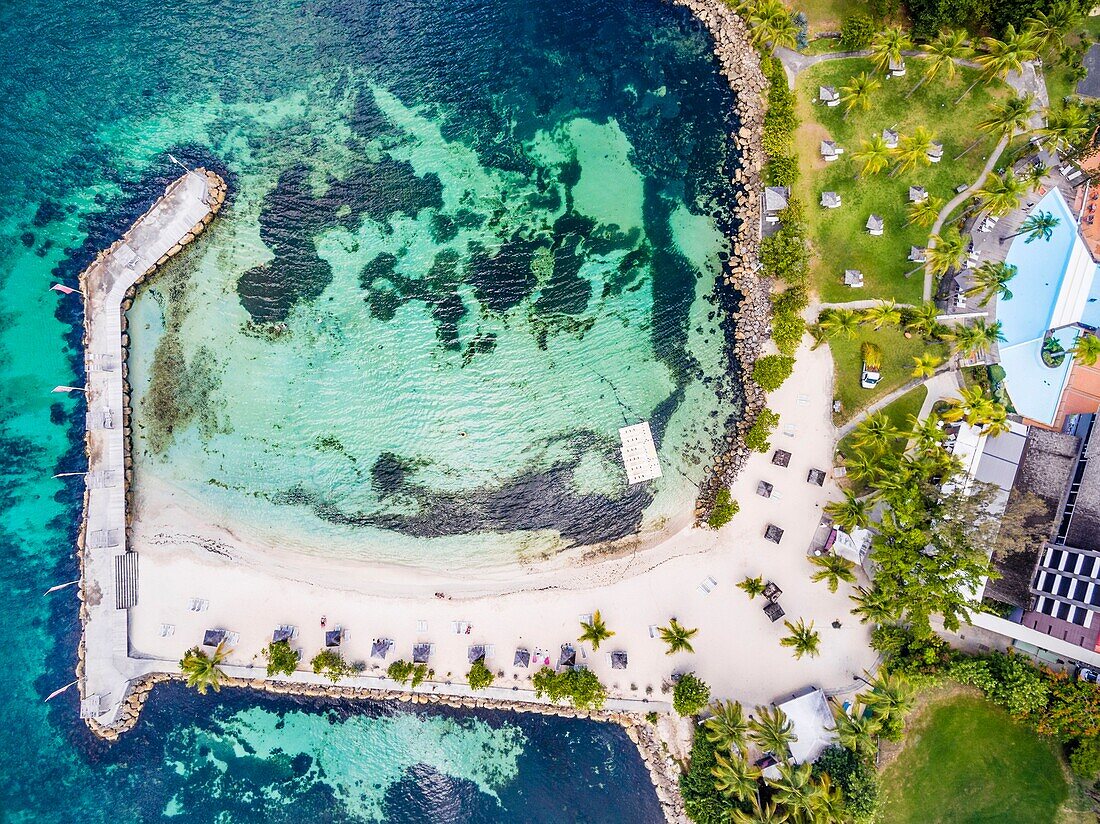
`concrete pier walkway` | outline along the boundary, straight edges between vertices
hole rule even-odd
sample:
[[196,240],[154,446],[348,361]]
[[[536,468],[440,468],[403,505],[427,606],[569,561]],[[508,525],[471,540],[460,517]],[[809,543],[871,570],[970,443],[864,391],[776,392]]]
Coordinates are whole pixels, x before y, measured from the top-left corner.
[[81,716],[94,725],[110,726],[116,722],[131,681],[158,666],[128,657],[128,609],[136,603],[138,556],[127,548],[127,424],[123,304],[133,287],[200,234],[224,200],[225,184],[218,176],[201,169],[185,174],[168,186],[163,196],[111,248],[101,253],[81,275],[81,287],[85,300],[86,450],[88,457],[83,526],[81,536],[81,615],[83,630],[77,674],[81,692]]

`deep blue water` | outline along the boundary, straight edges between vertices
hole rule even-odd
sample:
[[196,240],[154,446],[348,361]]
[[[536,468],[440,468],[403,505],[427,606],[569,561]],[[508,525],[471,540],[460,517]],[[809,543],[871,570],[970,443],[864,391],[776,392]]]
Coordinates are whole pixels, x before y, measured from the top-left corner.
[[[237,214],[253,213],[271,260],[243,272],[230,296],[259,322],[276,321],[321,294],[332,275],[313,242],[316,233],[369,219],[390,220],[440,205],[439,180],[376,157],[365,174],[358,152],[368,141],[401,142],[363,90],[378,87],[439,125],[445,140],[470,147],[483,167],[523,175],[547,197],[530,208],[555,212],[551,188],[520,147],[568,118],[617,123],[632,149],[629,163],[644,180],[644,220],[654,311],[652,351],[673,377],[672,403],[701,370],[687,346],[688,337],[722,332],[688,327],[687,310],[699,272],[672,239],[671,216],[678,204],[698,215],[718,213],[729,162],[724,119],[730,104],[701,30],[682,12],[655,0],[529,3],[518,0],[460,0],[448,4],[278,0],[174,4],[121,0],[78,4],[30,0],[0,7],[0,190],[5,194],[0,234],[0,635],[6,671],[0,716],[0,821],[127,822],[185,816],[192,821],[657,821],[660,815],[638,754],[620,730],[592,723],[490,712],[413,712],[405,705],[320,704],[228,691],[203,698],[176,687],[157,688],[136,730],[112,747],[92,738],[78,718],[75,689],[43,705],[45,695],[72,680],[79,626],[74,589],[42,597],[47,587],[77,577],[73,548],[80,510],[80,483],[50,477],[83,466],[80,399],[50,394],[53,385],[82,381],[78,303],[47,291],[52,280],[72,281],[98,249],[108,245],[178,172],[165,153],[218,169],[230,182]],[[501,313],[533,293],[514,263],[530,258],[532,240],[519,233],[502,261],[477,252],[466,282],[490,310]],[[556,287],[542,291],[542,308],[562,316],[585,309],[589,298],[577,286],[580,224],[566,220],[544,242],[553,245]],[[395,294],[371,297],[381,318],[400,300],[431,304],[441,350],[454,349],[464,310],[446,296],[417,289],[390,274]],[[432,227],[445,239],[469,217],[456,211]],[[211,240],[231,259],[235,238],[215,231]],[[370,290],[384,260],[364,272],[361,289]],[[638,242],[606,233],[604,248]]]

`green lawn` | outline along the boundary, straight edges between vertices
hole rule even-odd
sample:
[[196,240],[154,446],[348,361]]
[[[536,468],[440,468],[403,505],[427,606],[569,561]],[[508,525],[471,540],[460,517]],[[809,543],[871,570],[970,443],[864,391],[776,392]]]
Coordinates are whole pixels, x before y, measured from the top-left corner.
[[854,14],[868,14],[866,0],[795,0],[788,4],[795,11],[801,11],[807,15],[810,30],[811,34],[828,31],[839,31],[844,18]]
[[[857,58],[823,62],[799,76],[797,91],[802,122],[796,140],[803,174],[795,190],[805,204],[814,256],[812,267],[814,286],[823,301],[830,302],[870,298],[892,298],[905,303],[920,302],[924,280],[919,270],[908,278],[903,276],[916,266],[907,260],[911,246],[927,244],[928,231],[915,225],[906,227],[909,185],[922,185],[933,195],[949,201],[959,183],[973,183],[996,141],[989,136],[958,162],[953,159],[977,137],[976,123],[986,117],[990,102],[1007,94],[1007,86],[979,84],[959,106],[954,102],[974,77],[973,70],[964,69],[951,81],[934,80],[922,86],[910,99],[905,96],[920,78],[920,60],[910,59],[908,77],[883,81],[880,89],[871,95],[871,108],[843,118],[843,107],[829,108],[815,103],[820,85],[845,86],[851,77],[865,70],[875,72],[868,60]],[[904,135],[920,124],[929,129],[944,146],[944,160],[891,178],[888,171],[857,180],[858,166],[851,158],[863,141],[885,128],[896,128]],[[833,138],[846,152],[840,159],[826,165],[819,155],[820,140]],[[843,270],[851,268],[864,272],[865,288],[856,291],[842,285]],[[872,238],[864,228],[872,212],[885,218],[885,235]],[[820,207],[821,191],[839,191],[844,205],[831,211]]]
[[[911,419],[917,416],[927,396],[927,388],[922,385],[911,390],[885,407],[882,411],[896,428],[903,431],[908,431],[911,427]],[[852,432],[841,440],[837,448],[840,453],[847,457],[855,450]],[[892,450],[899,454],[903,452],[908,440],[907,438],[897,438]]]
[[1015,722],[1003,711],[983,699],[970,696],[956,696],[929,707],[921,717],[899,757],[883,772],[882,782],[885,800],[882,824],[1051,824],[1058,820],[1059,809],[1068,796],[1069,789],[1058,758],[1050,743]]
[[[914,366],[913,358],[929,350],[945,357],[948,351],[943,344],[927,343],[919,337],[905,338],[903,333],[896,328],[885,327],[877,332],[865,325],[854,339],[839,337],[828,340],[834,363],[835,375],[834,397],[842,402],[842,412],[833,418],[839,424],[850,419],[856,412],[911,380]],[[882,377],[875,389],[867,390],[859,385],[862,362],[860,350],[862,341],[869,341],[878,345],[883,352]]]

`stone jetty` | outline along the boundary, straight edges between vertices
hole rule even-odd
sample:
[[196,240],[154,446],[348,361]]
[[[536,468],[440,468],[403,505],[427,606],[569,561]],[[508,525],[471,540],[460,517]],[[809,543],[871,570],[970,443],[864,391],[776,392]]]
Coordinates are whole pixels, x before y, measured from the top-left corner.
[[84,301],[85,394],[87,403],[85,446],[88,461],[82,523],[78,543],[82,632],[76,673],[81,695],[80,714],[94,731],[102,735],[118,722],[133,684],[148,673],[152,663],[129,657],[128,610],[137,600],[138,555],[129,550],[130,415],[126,357],[129,342],[124,314],[136,286],[184,248],[206,228],[225,200],[227,186],[217,174],[198,168],[173,181],[153,206],[111,247],[101,252],[79,277]]

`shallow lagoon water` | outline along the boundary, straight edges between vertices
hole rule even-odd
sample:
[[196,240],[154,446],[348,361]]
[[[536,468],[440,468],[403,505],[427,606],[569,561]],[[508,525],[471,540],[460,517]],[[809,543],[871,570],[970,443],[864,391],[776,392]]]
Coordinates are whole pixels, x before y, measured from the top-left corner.
[[[237,438],[266,471],[276,463],[295,469],[255,489],[255,512],[294,526],[304,514],[337,537],[377,530],[409,538],[399,557],[423,550],[415,516],[423,500],[443,509],[450,493],[482,501],[478,522],[455,525],[442,540],[468,540],[486,525],[510,536],[531,526],[494,520],[493,495],[516,493],[536,511],[547,507],[522,490],[548,488],[590,508],[563,531],[567,540],[588,540],[581,527],[622,520],[633,528],[688,500],[706,451],[696,448],[729,411],[696,367],[721,365],[719,333],[705,301],[720,241],[707,217],[726,155],[722,115],[728,103],[701,32],[682,13],[658,3],[462,3],[447,5],[316,2],[149,4],[32,0],[0,8],[0,41],[9,60],[0,77],[0,169],[8,206],[0,222],[0,453],[6,482],[0,487],[0,635],[9,668],[0,714],[0,819],[17,822],[366,820],[419,821],[656,821],[660,817],[635,750],[618,730],[585,722],[485,713],[430,714],[370,705],[325,705],[230,692],[202,698],[177,687],[156,691],[137,730],[112,748],[93,741],[78,720],[75,690],[42,704],[45,695],[71,681],[79,624],[72,589],[43,598],[46,588],[77,577],[73,551],[80,505],[80,482],[50,476],[82,467],[81,398],[49,394],[56,383],[80,383],[79,305],[46,290],[52,279],[68,282],[133,220],[177,172],[164,153],[221,170],[235,197],[213,231],[158,282],[134,315],[152,334],[135,339],[135,377],[150,366],[176,311],[183,357],[200,385],[267,390],[270,403],[198,405],[149,456],[150,469],[181,462],[180,483],[201,483],[217,505],[237,508],[252,465],[220,446]],[[387,425],[356,426],[370,393],[398,392],[398,385],[366,370],[368,344],[390,341],[404,350],[387,363],[436,391],[426,442],[442,457],[425,466],[408,431],[385,436],[412,397],[378,396]],[[616,477],[614,429],[632,416],[653,420],[668,478],[651,502],[632,498]],[[488,290],[493,283],[519,283],[499,259],[500,243],[519,235],[516,256],[529,247],[534,283],[550,285],[559,261],[560,289]],[[453,399],[480,386],[488,392],[483,409],[502,397],[548,416],[539,428]],[[425,295],[416,281],[449,247],[462,257],[462,276],[448,279],[464,310],[442,286]],[[575,244],[562,217],[569,182],[576,212],[601,222],[601,246]],[[648,243],[653,263],[614,295],[602,295],[624,257]],[[301,449],[244,440],[273,421],[293,423]],[[312,346],[332,384],[286,386]],[[464,429],[482,447],[466,455],[440,431],[441,422]],[[313,428],[284,397],[307,399],[325,414],[326,426]],[[491,277],[470,272],[478,242]],[[583,375],[587,363],[604,377],[571,382],[558,374]],[[563,156],[575,151],[581,174],[574,182]],[[568,399],[570,413],[545,407],[545,397]],[[528,381],[507,394],[491,378]],[[292,331],[285,339],[269,334],[279,322]],[[378,205],[392,183],[401,198]],[[400,460],[378,463],[384,445]],[[566,523],[554,510],[548,534]],[[169,301],[172,280],[188,285]],[[265,359],[248,369],[247,352]]]

